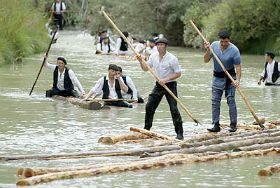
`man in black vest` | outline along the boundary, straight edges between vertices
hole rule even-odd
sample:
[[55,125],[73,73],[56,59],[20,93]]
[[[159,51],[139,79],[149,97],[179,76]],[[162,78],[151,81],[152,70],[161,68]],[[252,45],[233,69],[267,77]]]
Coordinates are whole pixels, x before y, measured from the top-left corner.
[[52,14],[54,18],[55,25],[58,25],[60,30],[63,30],[63,13],[65,12],[66,8],[65,3],[60,0],[55,0],[55,1],[52,6],[51,11],[52,9]]
[[114,106],[125,107],[132,108],[132,105],[122,100],[123,98],[121,92],[122,91],[126,93],[127,91],[128,93],[128,88],[124,82],[122,77],[118,74],[117,75],[118,67],[118,66],[114,64],[110,64],[108,68],[108,75],[100,78],[95,85],[86,96],[84,100],[88,100],[92,95],[94,98],[102,93],[103,93],[102,99],[110,99],[105,102],[105,105]]
[[268,86],[280,86],[280,78],[279,80],[280,74],[280,64],[274,60],[275,54],[272,52],[267,51],[265,55],[265,61],[266,61],[264,70],[263,71],[260,76],[260,78],[258,82],[259,86],[261,83],[261,81],[265,82],[265,85]]
[[[44,65],[44,66],[52,70],[53,70],[53,85],[52,89],[46,91],[46,97],[52,97],[53,95],[57,95],[66,97],[70,96],[77,97],[81,96],[85,94],[85,92],[81,84],[72,70],[67,68],[66,66],[67,62],[65,58],[61,57],[57,57],[57,65],[48,63],[47,60]],[[80,94],[74,89],[74,85],[75,86],[79,89]]]

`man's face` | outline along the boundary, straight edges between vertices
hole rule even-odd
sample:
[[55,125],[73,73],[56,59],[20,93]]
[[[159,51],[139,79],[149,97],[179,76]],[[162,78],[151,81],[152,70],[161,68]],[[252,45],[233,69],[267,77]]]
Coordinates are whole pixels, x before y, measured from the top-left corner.
[[58,69],[60,70],[64,70],[65,66],[65,63],[63,61],[59,60],[57,61]]
[[117,71],[113,70],[114,69],[109,69],[108,73],[109,71],[109,76],[110,78],[114,78],[115,75],[117,75]]
[[165,52],[167,47],[168,46],[164,43],[157,43],[156,45],[159,52],[162,53],[160,52]]
[[225,50],[229,45],[230,43],[230,39],[226,38],[227,39],[220,39],[220,41],[221,49]]

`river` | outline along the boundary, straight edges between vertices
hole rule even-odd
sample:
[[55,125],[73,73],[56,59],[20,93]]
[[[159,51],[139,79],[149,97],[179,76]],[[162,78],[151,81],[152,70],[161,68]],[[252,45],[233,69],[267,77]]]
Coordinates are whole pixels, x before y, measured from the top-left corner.
[[[145,111],[145,105],[140,104],[131,109],[117,109],[97,111],[92,111],[80,108],[66,102],[45,98],[45,91],[52,85],[52,74],[49,70],[43,69],[32,95],[28,96],[30,89],[35,80],[43,59],[43,54],[38,54],[24,59],[22,63],[0,67],[0,105],[0,155],[5,156],[70,153],[75,152],[86,152],[111,149],[118,150],[142,147],[138,144],[103,145],[97,142],[102,135],[108,135],[127,134],[130,126],[143,128]],[[264,167],[275,164],[280,162],[279,156],[270,156],[268,157],[255,157],[196,164],[192,164],[149,170],[144,170],[107,175],[95,177],[55,181],[50,183],[39,185],[35,187],[158,187],[164,188],[171,187],[278,187],[280,180],[280,175],[262,178],[257,175],[258,170]],[[68,66],[73,69],[86,91],[90,90],[97,80],[107,73],[108,64],[113,63],[123,67],[124,73],[132,78],[141,94],[146,95],[152,88],[154,84],[154,79],[151,74],[142,72],[138,62],[120,57],[115,56],[95,55],[94,39],[89,34],[77,31],[62,31],[57,43],[52,46],[49,55],[50,61],[55,61],[57,56],[64,56],[68,61]],[[206,132],[206,128],[211,127],[211,84],[212,64],[203,64],[203,51],[184,48],[170,47],[169,51],[177,56],[183,69],[182,76],[178,81],[178,89],[179,97],[195,118],[203,124],[197,127],[182,109],[181,112],[184,123],[184,137],[187,138],[193,135]],[[263,67],[264,56],[250,55],[242,55],[242,74],[241,89],[247,96],[258,116],[265,117],[267,121],[279,119],[280,109],[280,87],[266,87],[257,85],[258,76]],[[0,163],[0,187],[16,187],[16,181],[15,172],[18,167],[56,167],[85,165],[109,162],[131,161],[131,157],[98,157],[94,158],[54,160],[49,161],[43,160],[9,161]],[[175,134],[167,102],[164,97],[154,117],[153,131],[175,137]],[[255,121],[241,97],[237,94],[238,117],[239,123]],[[222,101],[221,121],[229,124],[228,108],[224,97]]]

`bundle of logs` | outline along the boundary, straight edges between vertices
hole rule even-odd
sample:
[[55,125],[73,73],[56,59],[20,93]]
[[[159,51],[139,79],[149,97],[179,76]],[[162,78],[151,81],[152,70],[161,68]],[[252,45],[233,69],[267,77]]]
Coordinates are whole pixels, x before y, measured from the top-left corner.
[[[253,156],[276,155],[280,155],[280,128],[276,125],[280,125],[280,121],[269,122],[275,126],[268,125],[265,130],[260,130],[252,128],[249,130],[240,128],[238,132],[232,133],[225,131],[218,133],[210,133],[200,134],[184,141],[179,141],[168,136],[137,128],[129,128],[135,133],[123,135],[100,137],[99,143],[112,144],[127,142],[139,142],[149,140],[156,140],[155,142],[151,141],[152,145],[124,151],[98,151],[94,152],[70,154],[52,155],[39,155],[8,157],[0,157],[0,161],[31,159],[42,160],[51,160],[67,158],[73,158],[109,156],[138,156],[129,162],[97,164],[68,168],[18,168],[17,173],[18,178],[17,186],[27,186],[62,179],[66,179],[83,177],[98,176],[106,174],[156,168],[182,164],[213,161]],[[280,165],[278,164],[259,170],[259,176],[268,176],[280,172]]]

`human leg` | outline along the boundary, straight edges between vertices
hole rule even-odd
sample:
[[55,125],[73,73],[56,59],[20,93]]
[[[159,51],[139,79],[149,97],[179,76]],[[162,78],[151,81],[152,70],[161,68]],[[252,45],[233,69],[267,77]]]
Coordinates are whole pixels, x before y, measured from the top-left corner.
[[220,110],[221,100],[223,92],[223,90],[212,87],[212,124],[214,125],[212,129],[206,129],[211,132],[219,132],[220,130],[220,123],[219,125],[220,117]]
[[227,99],[227,103],[229,108],[230,124],[230,128],[229,131],[231,132],[235,132],[237,129],[237,109],[235,99],[235,87],[231,85],[226,88],[226,90],[225,94]]
[[163,96],[162,89],[157,86],[155,86],[152,92],[149,96],[148,101],[146,105],[145,122],[144,130],[145,129],[149,130],[151,129],[153,120],[154,114]]
[[[177,139],[182,140],[184,139],[183,132],[182,119],[179,111],[177,106],[177,102],[166,90],[165,92],[165,96],[169,105],[170,110],[174,126],[176,134],[177,134]],[[175,82],[170,84],[167,84],[168,88],[173,92],[176,97],[177,95],[177,83]]]

